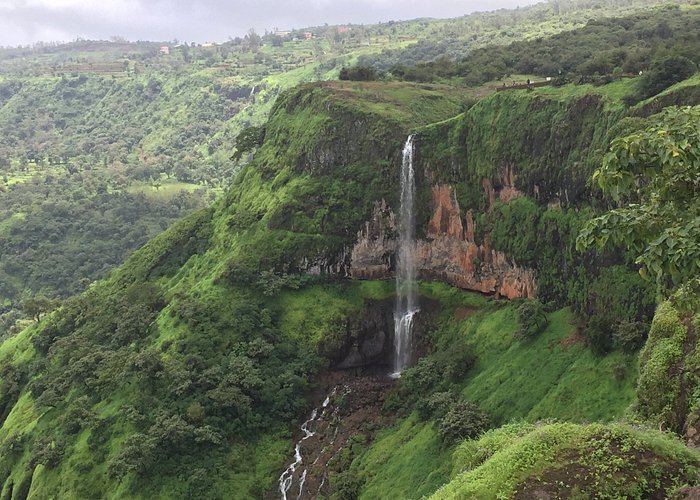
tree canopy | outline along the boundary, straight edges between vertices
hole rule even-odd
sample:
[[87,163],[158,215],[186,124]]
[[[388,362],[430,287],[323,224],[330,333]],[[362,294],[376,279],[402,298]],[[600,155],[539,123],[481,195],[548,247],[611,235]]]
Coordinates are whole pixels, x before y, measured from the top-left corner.
[[604,158],[602,166],[594,174],[593,178],[603,190],[618,203],[619,207],[589,221],[578,237],[577,248],[582,249],[595,245],[601,247],[609,242],[625,244],[639,254],[636,262],[641,265],[640,274],[656,282],[660,292],[668,293],[700,275],[700,106],[680,108],[668,108],[645,130],[614,140],[609,153]]

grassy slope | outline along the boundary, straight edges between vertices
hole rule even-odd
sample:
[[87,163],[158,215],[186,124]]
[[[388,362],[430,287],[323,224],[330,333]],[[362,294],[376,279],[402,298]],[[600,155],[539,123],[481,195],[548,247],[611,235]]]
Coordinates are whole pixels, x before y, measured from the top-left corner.
[[454,479],[429,498],[436,500],[466,498],[484,499],[491,498],[512,498],[519,493],[519,498],[531,498],[535,495],[551,494],[568,498],[661,498],[693,478],[700,466],[700,455],[658,431],[645,431],[617,424],[609,426],[595,424],[584,426],[566,423],[539,426],[520,424],[491,431],[475,442],[465,442],[455,454]]
[[[512,421],[536,421],[544,419],[555,419],[576,422],[611,421],[620,418],[633,399],[636,376],[636,359],[616,352],[602,358],[594,356],[576,336],[570,312],[566,308],[550,314],[550,324],[534,341],[523,343],[512,339],[517,326],[512,305],[506,304],[497,307],[471,302],[471,306],[482,308],[466,319],[459,320],[454,317],[455,305],[442,297],[443,310],[433,335],[437,344],[448,345],[450,339],[459,336],[467,338],[476,356],[476,364],[468,373],[461,385],[463,397],[476,403],[492,417],[497,426]],[[439,439],[434,421],[422,422],[414,414],[380,434],[366,453],[352,465],[366,481],[362,491],[362,498],[420,498],[433,492],[450,478],[452,449],[444,447]]]
[[[620,417],[634,396],[635,360],[617,352],[602,358],[594,356],[576,333],[570,312],[564,309],[551,314],[549,326],[533,341],[521,342],[512,339],[517,326],[512,308],[506,308],[481,320],[476,318],[466,328],[466,334],[475,348],[477,364],[463,385],[462,393],[466,398],[478,403],[485,410],[496,417],[498,424],[522,418],[532,421],[551,418],[576,422],[605,421]],[[612,372],[615,366],[621,366],[619,373]]]
[[[104,357],[89,374],[112,386],[108,391],[89,391],[88,410],[94,415],[74,435],[65,431],[61,417],[85,390],[83,385],[69,383],[65,393],[53,409],[36,401],[40,389],[32,395],[23,380],[21,392],[0,432],[1,444],[17,438],[31,440],[0,459],[2,487],[17,494],[31,486],[32,496],[84,497],[95,494],[106,497],[181,498],[204,486],[207,497],[242,498],[259,497],[271,487],[289,452],[289,420],[273,422],[255,436],[226,435],[226,446],[215,447],[204,453],[177,451],[178,461],[173,462],[165,450],[153,466],[160,472],[143,479],[144,471],[115,482],[109,474],[108,464],[128,445],[128,436],[149,430],[128,417],[126,409],[153,395],[144,416],[149,423],[160,412],[184,416],[192,398],[208,403],[203,393],[172,399],[169,386],[179,366],[187,367],[183,353],[201,357],[218,370],[228,370],[225,355],[235,346],[261,336],[289,350],[290,358],[307,351],[312,358],[324,323],[360,313],[365,300],[388,296],[392,287],[387,283],[352,283],[347,286],[318,285],[295,292],[272,293],[276,298],[267,299],[254,282],[229,277],[232,268],[254,273],[267,270],[261,262],[246,263],[246,258],[263,259],[273,267],[286,264],[285,251],[298,252],[297,241],[309,241],[314,245],[337,239],[309,222],[303,228],[285,227],[271,229],[267,222],[279,207],[295,201],[294,190],[302,190],[313,198],[333,184],[337,171],[327,171],[322,183],[317,176],[290,173],[289,157],[275,156],[275,145],[262,148],[259,162],[240,177],[231,192],[214,207],[185,219],[135,253],[119,270],[84,294],[77,326],[60,327],[76,319],[67,308],[46,319],[38,328],[29,329],[0,345],[0,360],[12,359],[13,372],[42,377],[51,369],[50,384],[58,375],[57,369],[71,377],[77,363],[96,353]],[[460,98],[447,96],[412,85],[395,85],[386,88],[355,85],[350,88],[303,88],[289,96],[303,100],[308,93],[325,113],[317,116],[318,133],[323,137],[349,114],[364,119],[397,139],[386,147],[399,151],[405,135],[418,119],[422,98],[434,103],[430,114],[422,119],[444,118],[460,111]],[[153,317],[153,322],[132,341],[123,346],[99,340],[126,321],[115,310],[129,292],[146,286],[163,291],[165,307]],[[315,147],[302,106],[285,108],[284,100],[279,106],[279,115],[267,125],[270,142],[294,141],[295,153],[304,156]],[[147,353],[154,356],[164,375],[155,379],[131,377],[131,363]],[[60,340],[47,355],[38,354],[29,339],[58,325]],[[303,414],[303,386],[309,382],[295,374],[287,389],[300,407],[293,414]],[[355,207],[358,224],[369,216],[375,193],[369,190]],[[320,324],[315,331],[305,326],[308,316],[300,312],[318,305]],[[35,455],[39,447],[49,453],[58,448],[62,453],[51,464]],[[370,161],[361,166],[370,178],[382,173]],[[264,215],[264,220],[238,225],[247,213]],[[288,176],[284,180],[261,173],[272,170]],[[64,349],[65,342],[74,343],[80,347]],[[104,436],[103,444],[94,445],[99,434]],[[197,310],[192,319],[187,319],[193,307]],[[35,366],[35,362],[46,359],[46,365]],[[354,230],[343,237],[354,238]],[[373,107],[364,111],[365,102]]]

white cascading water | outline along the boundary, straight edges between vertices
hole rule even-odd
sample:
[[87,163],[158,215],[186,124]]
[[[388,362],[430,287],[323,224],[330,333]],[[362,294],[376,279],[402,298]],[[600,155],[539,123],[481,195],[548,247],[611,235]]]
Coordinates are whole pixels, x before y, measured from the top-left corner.
[[[295,472],[303,465],[302,448],[304,441],[316,435],[317,427],[320,421],[329,418],[328,412],[332,401],[340,388],[340,394],[345,397],[351,390],[344,386],[336,386],[327,396],[320,407],[314,409],[307,420],[300,426],[304,436],[296,443],[294,460],[281,475],[278,482],[282,500],[287,500],[295,480]],[[305,493],[304,489],[307,477],[307,469],[304,469],[297,480],[298,486],[295,498],[299,500]],[[315,465],[320,456],[311,464]],[[323,486],[323,482],[318,490]],[[306,493],[307,498],[310,494]],[[325,482],[325,476],[322,481]]]
[[394,337],[395,349],[394,370],[391,376],[395,378],[399,377],[403,369],[407,367],[411,360],[412,346],[412,329],[414,316],[419,310],[417,301],[416,284],[416,252],[414,203],[415,193],[415,180],[413,160],[413,136],[409,135],[404,147],[401,170],[401,181],[399,234],[396,269],[396,305],[394,313]]

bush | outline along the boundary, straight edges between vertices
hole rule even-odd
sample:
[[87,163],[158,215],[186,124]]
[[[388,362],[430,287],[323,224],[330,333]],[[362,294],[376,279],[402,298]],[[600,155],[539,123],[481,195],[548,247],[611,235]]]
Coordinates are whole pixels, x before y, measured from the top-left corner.
[[24,452],[25,447],[27,440],[26,436],[23,434],[13,433],[8,436],[0,445],[0,457],[6,457],[20,455]]
[[444,380],[443,364],[431,356],[419,359],[416,365],[403,371],[397,385],[394,390],[388,393],[383,406],[383,410],[404,415],[411,412],[418,401],[425,399],[436,390]]
[[436,392],[425,398],[418,401],[416,408],[419,416],[422,420],[426,420],[432,417],[438,419],[443,418],[454,405],[456,401],[456,396],[451,392],[447,391],[445,392]]
[[30,463],[32,467],[36,466],[38,464],[42,464],[49,469],[54,468],[62,459],[64,452],[64,446],[62,442],[58,442],[47,438],[34,443],[31,450]]
[[622,321],[617,326],[613,334],[613,346],[629,353],[635,352],[641,348],[646,340],[649,328],[649,325],[640,321]]
[[604,355],[610,352],[613,346],[612,335],[612,326],[610,320],[601,316],[595,316],[590,318],[587,326],[583,332],[589,346],[594,353],[598,355]]
[[341,68],[339,76],[340,80],[367,81],[377,80],[379,76],[378,72],[373,66],[357,65],[349,68]]
[[404,371],[400,379],[400,390],[402,394],[411,395],[420,395],[424,396],[430,392],[431,389],[442,381],[442,371],[439,364],[435,359],[429,357],[427,358],[421,358],[415,366]]
[[490,422],[489,417],[474,404],[467,401],[458,401],[452,407],[439,422],[438,433],[444,444],[449,445],[463,439],[472,439],[478,436],[490,427]]
[[440,353],[438,357],[438,363],[442,366],[443,378],[444,379],[454,382],[461,380],[466,373],[474,364],[476,358],[472,351],[472,349],[461,337],[451,344],[448,349]]
[[533,339],[546,328],[549,322],[545,310],[544,305],[538,300],[525,300],[516,310],[516,316],[518,324],[518,328],[514,335],[517,340],[528,340]]
[[94,413],[91,409],[91,405],[87,396],[81,396],[66,409],[59,421],[61,426],[67,434],[76,434],[85,428],[89,426],[95,421],[96,417]]
[[360,477],[351,469],[332,476],[332,484],[334,491],[332,498],[335,500],[353,500],[358,498],[361,490],[364,485],[364,480]]
[[650,70],[643,74],[639,79],[634,93],[625,98],[625,102],[630,105],[655,95],[669,87],[692,76],[697,70],[697,65],[692,61],[685,57],[677,55],[671,55],[653,62]]

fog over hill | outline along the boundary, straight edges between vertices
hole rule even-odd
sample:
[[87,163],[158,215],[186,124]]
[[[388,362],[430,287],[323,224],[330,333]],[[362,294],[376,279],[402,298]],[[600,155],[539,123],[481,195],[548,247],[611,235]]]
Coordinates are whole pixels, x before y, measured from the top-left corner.
[[423,17],[444,18],[464,15],[472,12],[522,6],[534,4],[537,0],[441,0],[437,2],[425,2],[418,0],[295,0],[290,2],[237,0],[206,0],[195,2],[180,0],[106,0],[99,2],[88,2],[77,0],[8,0],[0,3],[0,45],[11,46],[30,44],[40,41],[69,41],[79,37],[91,39],[106,39],[112,36],[120,36],[132,40],[225,41],[228,37],[243,36],[251,27],[261,33],[267,30],[297,28],[321,24],[370,23],[412,19]]

